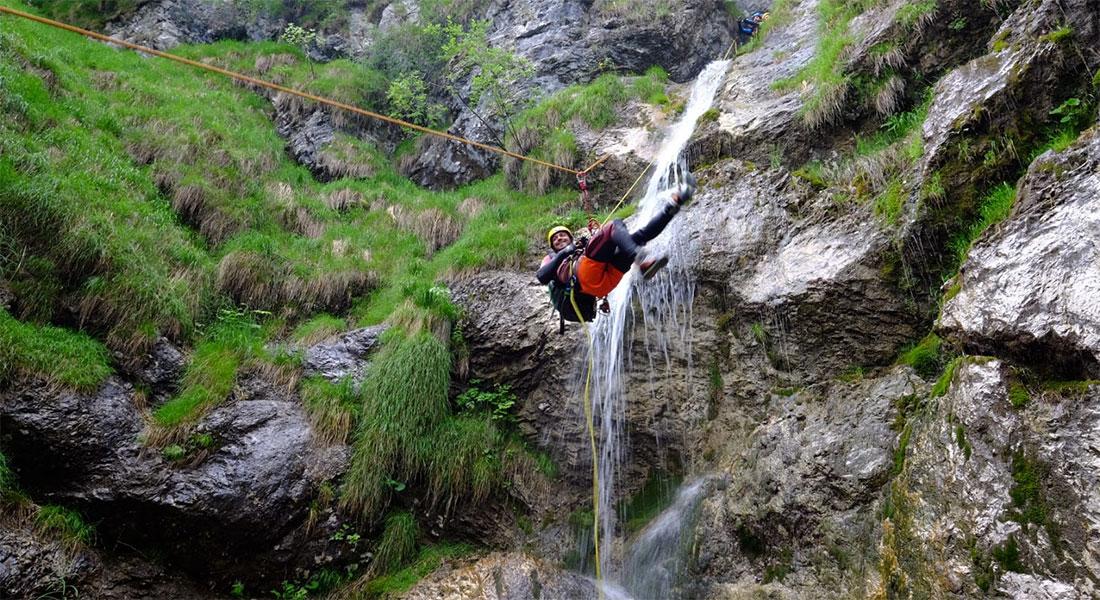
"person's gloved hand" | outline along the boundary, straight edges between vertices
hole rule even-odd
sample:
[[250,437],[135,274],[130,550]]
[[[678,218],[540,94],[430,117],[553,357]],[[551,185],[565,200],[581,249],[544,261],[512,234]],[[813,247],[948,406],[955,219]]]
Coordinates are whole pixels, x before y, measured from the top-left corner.
[[572,243],[563,248],[559,253],[573,254],[577,251],[577,247]]
[[690,172],[685,172],[682,180],[672,195],[675,202],[680,206],[684,206],[690,201],[694,194],[697,186],[697,181],[694,175]]

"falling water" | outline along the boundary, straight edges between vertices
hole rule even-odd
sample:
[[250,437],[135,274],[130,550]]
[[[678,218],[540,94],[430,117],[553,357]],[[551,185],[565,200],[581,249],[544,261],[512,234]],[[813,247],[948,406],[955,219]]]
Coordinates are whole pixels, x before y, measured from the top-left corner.
[[692,527],[709,482],[709,478],[699,478],[681,488],[673,504],[649,524],[631,544],[623,569],[623,585],[637,599],[667,599],[672,597],[691,538],[688,534]]
[[[688,239],[678,231],[690,217],[690,213],[676,217],[663,234],[647,245],[652,252],[669,254],[669,265],[659,276],[643,284],[633,270],[610,296],[611,314],[596,321],[593,327],[593,374],[591,400],[599,429],[599,512],[600,566],[605,578],[615,578],[610,548],[615,535],[616,520],[613,509],[617,480],[626,450],[626,441],[622,425],[625,420],[625,396],[620,375],[623,370],[625,339],[628,314],[633,324],[635,315],[632,300],[636,297],[641,308],[646,333],[647,347],[650,361],[663,359],[667,365],[675,348],[690,358],[690,323],[694,284],[688,273],[687,251],[683,245],[670,244],[671,240]],[[670,128],[655,161],[655,170],[637,212],[640,223],[651,218],[666,200],[662,192],[678,184],[687,166],[682,153],[695,128],[698,118],[709,109],[730,61],[715,61],[707,66],[697,78],[681,120]],[[650,339],[657,340],[657,347],[648,346]]]

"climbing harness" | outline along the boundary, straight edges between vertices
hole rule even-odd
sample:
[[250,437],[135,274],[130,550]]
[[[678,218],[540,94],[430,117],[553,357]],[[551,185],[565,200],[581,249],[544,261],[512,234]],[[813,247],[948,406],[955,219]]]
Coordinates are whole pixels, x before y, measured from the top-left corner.
[[583,170],[578,170],[509,151],[503,148],[486,144],[384,115],[324,97],[286,87],[264,80],[160,51],[144,46],[111,37],[54,20],[24,12],[0,5],[0,14],[7,14],[88,37],[103,42],[119,46],[224,76],[253,85],[296,96],[372,119],[389,123],[397,126],[471,146],[494,153],[537,164],[559,171],[576,175],[590,172],[610,157],[604,156]]

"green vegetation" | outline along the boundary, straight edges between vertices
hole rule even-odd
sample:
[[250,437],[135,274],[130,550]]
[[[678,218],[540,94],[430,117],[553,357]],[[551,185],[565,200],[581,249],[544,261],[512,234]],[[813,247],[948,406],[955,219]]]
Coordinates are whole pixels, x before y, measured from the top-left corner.
[[125,16],[133,12],[141,4],[141,0],[28,0],[29,4],[39,9],[47,16],[59,20],[98,30],[102,30],[107,23]]
[[793,552],[789,549],[784,549],[780,554],[777,561],[770,564],[766,567],[764,572],[763,583],[766,584],[773,582],[782,582],[786,576],[790,574],[792,570]]
[[353,381],[349,378],[337,383],[333,383],[321,377],[312,377],[301,381],[299,388],[299,392],[309,416],[313,431],[313,435],[323,442],[329,444],[344,444],[360,417],[362,406],[361,399],[355,389]]
[[1009,572],[1025,573],[1027,572],[1021,560],[1021,556],[1015,534],[1009,536],[1005,543],[999,546],[994,547],[991,552],[992,557],[1004,572]]
[[390,598],[397,597],[406,592],[418,581],[438,568],[446,560],[452,560],[470,555],[474,552],[474,548],[465,544],[441,543],[423,547],[409,566],[357,583],[356,587],[363,590],[366,598]]
[[681,477],[657,471],[651,471],[641,489],[631,497],[620,504],[618,515],[623,522],[626,533],[634,533],[639,531],[671,503],[682,481]]
[[1012,406],[1017,409],[1023,408],[1030,402],[1030,394],[1026,386],[1021,383],[1013,381],[1009,386],[1008,398]]
[[488,415],[491,420],[509,422],[513,420],[511,409],[518,401],[517,396],[511,391],[510,386],[497,384],[490,389],[482,380],[474,379],[469,382],[471,387],[456,398],[456,405],[462,411],[472,413],[482,413]]
[[944,396],[949,389],[959,366],[963,363],[966,357],[962,356],[956,358],[949,363],[941,376],[934,384],[930,392],[930,398],[938,398]]
[[93,541],[95,534],[94,528],[85,522],[79,513],[69,509],[53,505],[46,505],[38,508],[35,518],[36,528],[44,534],[54,536],[70,549],[74,549],[89,544]]
[[157,409],[153,414],[156,425],[172,431],[179,431],[178,426],[195,421],[207,411],[227,398],[234,387],[240,369],[257,366],[261,360],[270,357],[264,346],[265,336],[261,327],[254,319],[254,315],[240,310],[223,309],[202,340],[196,347],[192,359],[183,376],[180,393]]
[[0,307],[0,384],[20,374],[39,375],[51,381],[83,391],[93,391],[112,371],[108,361],[108,354],[103,345],[85,335],[46,325],[42,326],[19,322],[5,310]]
[[968,461],[971,456],[972,452],[972,446],[967,439],[965,427],[961,424],[956,424],[955,431],[955,439],[957,447],[964,452],[964,456]]
[[935,333],[931,333],[918,343],[902,353],[897,362],[901,364],[909,365],[922,377],[929,379],[940,373],[943,366],[944,357],[941,349],[942,341]]
[[[665,93],[668,77],[664,70],[656,66],[630,81],[613,73],[605,73],[586,85],[572,85],[542,100],[516,117],[505,140],[505,146],[514,151],[559,164],[572,165],[582,158],[577,155],[574,129],[582,125],[597,129],[609,127],[619,121],[618,108],[631,99],[668,106],[671,102]],[[505,159],[505,173],[522,188],[542,193],[562,181],[546,167]]]
[[1040,39],[1043,41],[1056,44],[1061,43],[1072,38],[1074,34],[1073,28],[1067,25],[1043,35]]
[[1015,485],[1010,491],[1012,505],[1015,510],[1012,516],[1013,520],[1023,524],[1047,525],[1047,510],[1042,491],[1042,480],[1046,472],[1046,467],[1036,459],[1028,456],[1022,451],[1018,451],[1012,457],[1011,472]]
[[1012,185],[1005,183],[996,187],[982,199],[979,207],[977,220],[971,224],[969,228],[956,236],[951,242],[951,246],[954,251],[956,264],[961,265],[965,260],[969,250],[982,233],[994,225],[1006,219],[1010,214],[1016,198],[1016,188]]
[[374,568],[376,572],[385,572],[394,570],[405,565],[411,559],[416,556],[419,533],[419,528],[415,518],[410,512],[402,511],[390,515],[386,518],[383,535],[376,550],[374,561]]
[[1093,386],[1100,385],[1100,381],[1096,380],[1084,380],[1080,381],[1049,381],[1043,382],[1042,386],[1043,390],[1062,396],[1081,396],[1087,393]]

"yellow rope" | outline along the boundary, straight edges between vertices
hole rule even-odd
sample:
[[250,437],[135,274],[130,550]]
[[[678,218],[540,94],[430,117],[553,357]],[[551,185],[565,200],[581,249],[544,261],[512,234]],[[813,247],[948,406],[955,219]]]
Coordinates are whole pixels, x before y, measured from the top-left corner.
[[610,155],[605,155],[584,170],[578,170],[518,154],[496,146],[485,144],[442,131],[429,128],[360,108],[334,100],[283,86],[264,80],[160,51],[144,46],[121,40],[64,23],[6,7],[0,5],[0,13],[6,14],[78,34],[107,43],[113,44],[228,77],[240,81],[299,97],[373,119],[393,124],[405,128],[479,148],[491,152],[534,163],[556,170],[576,175],[586,174],[608,159]]
[[[603,222],[605,226],[610,220],[613,215],[624,203],[627,200],[638,184],[645,175],[654,165],[657,159],[655,158],[639,175],[624,195],[620,199],[616,205],[612,208]],[[596,162],[597,166],[602,160]]]
[[570,289],[570,300],[574,310],[581,322],[589,343],[588,362],[584,393],[583,404],[588,431],[592,458],[593,529],[593,542],[595,550],[595,574],[598,597],[602,600],[604,595],[601,583],[600,549],[599,544],[599,482],[598,459],[593,412],[590,400],[590,391],[592,372],[594,368],[594,342],[587,323],[583,317],[575,298],[575,290]]

